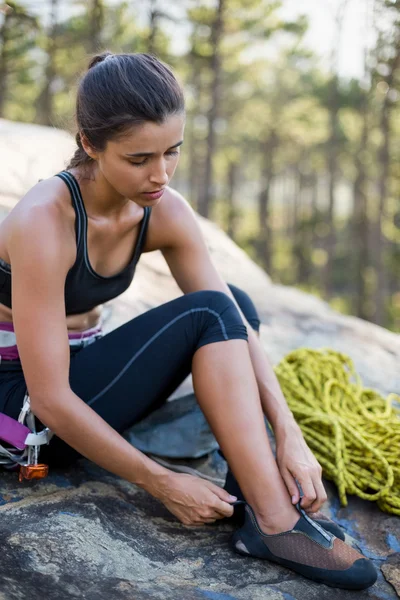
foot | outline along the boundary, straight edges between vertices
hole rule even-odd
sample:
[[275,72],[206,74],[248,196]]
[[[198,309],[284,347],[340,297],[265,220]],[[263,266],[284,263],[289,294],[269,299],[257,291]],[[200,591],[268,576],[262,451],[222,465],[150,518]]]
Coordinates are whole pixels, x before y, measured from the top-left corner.
[[319,512],[309,514],[308,516],[319,525],[328,532],[332,534],[340,540],[345,541],[345,535],[343,531],[339,525],[338,525],[328,517],[321,512],[317,511]]
[[269,535],[263,532],[258,523],[254,512],[251,507],[247,505],[244,525],[234,535],[232,541],[234,550],[241,555],[250,556],[269,560],[289,568],[306,577],[333,587],[352,590],[366,589],[374,584],[377,578],[377,573],[373,564],[355,550],[325,530],[308,517],[304,511],[300,510],[298,521],[290,531],[276,535]]
[[[307,515],[321,527],[339,539],[345,542],[345,535],[341,527],[322,513],[318,512]],[[245,511],[246,501],[239,500],[233,504],[234,510],[233,516],[225,519],[238,527],[244,526],[245,518]],[[267,533],[272,533],[268,531],[265,531],[263,526],[260,525],[261,530]],[[296,521],[298,520],[298,513],[297,516]],[[279,531],[274,532],[279,534]],[[257,515],[256,517],[258,521]],[[284,531],[283,527],[282,531]]]
[[[239,527],[244,524],[245,516],[245,499],[237,482],[229,468],[228,469],[224,489],[238,498],[238,502],[234,506],[234,514],[228,520]],[[327,531],[331,533],[344,542],[345,538],[344,533],[340,527],[321,512],[317,512],[309,515],[316,522]],[[223,453],[219,450],[222,457]],[[260,528],[264,531],[263,527]],[[271,532],[266,532],[267,533],[273,533]]]
[[262,514],[253,509],[256,520],[262,532],[268,535],[275,535],[292,530],[299,518],[299,514],[295,507],[295,506],[290,505],[286,511],[281,510],[275,514],[269,513],[268,515]]

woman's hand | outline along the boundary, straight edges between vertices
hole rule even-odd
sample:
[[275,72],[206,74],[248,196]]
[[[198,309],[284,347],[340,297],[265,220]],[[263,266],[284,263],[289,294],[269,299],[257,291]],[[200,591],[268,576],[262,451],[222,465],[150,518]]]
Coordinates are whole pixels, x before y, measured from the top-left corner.
[[233,512],[233,507],[230,503],[238,499],[221,488],[206,480],[187,474],[183,474],[171,473],[154,494],[168,509],[173,514],[185,525],[190,526],[198,526],[207,523],[212,523],[219,519],[232,516]]
[[279,431],[275,433],[277,448],[277,462],[281,475],[284,480],[292,499],[293,504],[297,504],[300,499],[300,492],[297,483],[300,484],[303,494],[301,501],[301,507],[311,513],[319,510],[326,500],[327,496],[321,479],[322,473],[321,467],[317,460],[307,445],[300,429],[296,423],[292,423]]

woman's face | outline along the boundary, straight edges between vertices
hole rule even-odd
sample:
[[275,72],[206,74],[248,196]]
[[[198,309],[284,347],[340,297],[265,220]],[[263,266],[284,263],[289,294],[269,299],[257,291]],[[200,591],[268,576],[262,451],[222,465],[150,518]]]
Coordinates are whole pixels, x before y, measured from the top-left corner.
[[160,201],[162,194],[151,194],[155,192],[161,192],[169,183],[178,164],[180,149],[183,139],[185,120],[184,114],[172,115],[163,123],[146,122],[142,125],[133,127],[126,135],[117,140],[108,142],[104,151],[95,154],[98,166],[104,177],[115,190],[122,196],[131,200],[141,206],[154,206]]

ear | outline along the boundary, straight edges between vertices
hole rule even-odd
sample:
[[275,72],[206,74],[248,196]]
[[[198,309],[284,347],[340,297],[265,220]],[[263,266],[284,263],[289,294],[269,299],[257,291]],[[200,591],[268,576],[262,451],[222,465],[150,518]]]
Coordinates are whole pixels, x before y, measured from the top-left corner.
[[89,143],[84,133],[80,132],[80,139],[82,147],[88,156],[94,160],[96,160],[98,156],[98,154],[92,147]]

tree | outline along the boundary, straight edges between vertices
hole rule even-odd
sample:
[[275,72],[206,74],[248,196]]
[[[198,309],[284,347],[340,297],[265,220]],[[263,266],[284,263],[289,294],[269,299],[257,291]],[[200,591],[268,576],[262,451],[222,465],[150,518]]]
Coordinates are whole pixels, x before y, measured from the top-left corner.
[[221,81],[221,50],[220,48],[224,31],[224,15],[226,8],[226,0],[218,0],[214,18],[211,25],[211,53],[210,64],[212,76],[210,87],[210,102],[207,114],[207,148],[204,167],[204,178],[198,201],[198,210],[201,215],[208,218],[213,199],[213,183],[212,170],[216,141],[215,125],[219,112],[221,93],[220,89]]
[[37,101],[36,120],[39,124],[48,125],[54,125],[54,85],[56,76],[55,65],[58,38],[57,40],[58,32],[57,26],[58,24],[58,16],[59,0],[50,0],[50,22],[44,44],[46,56],[46,61],[44,73],[44,83]]
[[18,3],[18,2],[11,1],[3,5],[1,12],[2,20],[0,27],[0,116],[5,117],[5,108],[6,102],[9,97],[9,83],[12,75],[19,78],[28,77],[28,71],[30,64],[28,57],[29,50],[33,48],[35,43],[38,30],[38,22],[36,18],[27,11]]
[[334,258],[335,246],[335,206],[336,200],[335,193],[335,189],[338,178],[338,158],[340,147],[343,137],[339,119],[339,111],[341,107],[341,98],[339,86],[339,78],[337,74],[337,63],[340,44],[343,21],[348,3],[348,0],[341,0],[336,12],[335,17],[336,34],[331,57],[332,64],[331,68],[332,72],[327,88],[326,102],[326,106],[329,112],[329,137],[327,141],[327,167],[328,177],[329,199],[327,214],[328,233],[327,231],[325,248],[326,252],[326,261],[323,276],[323,282],[325,297],[329,299],[332,294],[332,266]]
[[101,49],[102,43],[101,38],[104,25],[104,2],[101,0],[91,0],[88,11],[88,16],[90,25],[89,34],[89,51],[93,54],[97,52]]
[[386,206],[389,192],[390,180],[390,149],[392,138],[392,114],[395,103],[393,92],[399,88],[400,68],[400,2],[396,0],[382,0],[380,8],[392,22],[390,34],[386,30],[379,35],[377,47],[376,68],[374,75],[374,79],[378,89],[383,97],[380,106],[379,124],[381,135],[381,142],[378,152],[378,162],[380,172],[378,178],[378,213],[375,218],[374,229],[374,263],[376,278],[374,298],[374,311],[371,319],[378,324],[385,324],[385,301],[387,293],[387,277],[385,259],[385,237],[382,230],[382,224],[386,214]]

